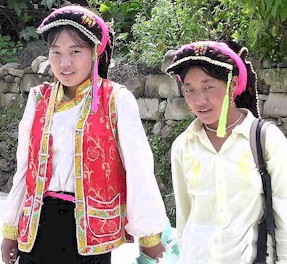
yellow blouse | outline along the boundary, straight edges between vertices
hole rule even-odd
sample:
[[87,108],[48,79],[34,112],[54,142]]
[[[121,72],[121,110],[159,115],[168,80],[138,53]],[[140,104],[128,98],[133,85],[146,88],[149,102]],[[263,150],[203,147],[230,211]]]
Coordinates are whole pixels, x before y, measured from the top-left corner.
[[[201,122],[197,119],[176,139],[172,147],[172,169],[177,215],[177,227],[181,248],[179,264],[221,264],[252,263],[256,253],[257,226],[263,214],[263,194],[261,178],[255,164],[250,146],[249,137],[250,128],[254,117],[251,112],[247,111],[247,115],[242,123],[233,129],[232,133],[223,144],[219,152],[216,151],[206,134]],[[273,204],[276,226],[277,247],[280,264],[287,263],[287,164],[286,160],[287,154],[287,140],[281,131],[274,125],[270,125],[266,132],[266,143],[265,147],[268,169],[272,179]],[[267,263],[271,263],[271,255],[272,246],[269,244]]]

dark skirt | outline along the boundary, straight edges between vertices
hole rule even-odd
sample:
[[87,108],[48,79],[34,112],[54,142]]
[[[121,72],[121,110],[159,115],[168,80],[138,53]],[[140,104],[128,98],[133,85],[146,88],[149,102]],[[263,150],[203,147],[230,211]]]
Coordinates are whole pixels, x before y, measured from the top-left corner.
[[101,254],[102,255],[85,256],[79,255],[77,249],[76,232],[76,228],[74,216],[74,211],[75,207],[74,203],[50,197],[45,197],[40,219],[40,223],[35,243],[31,252],[27,253],[19,251],[19,264],[55,264],[59,263],[80,264],[111,264],[111,253]]

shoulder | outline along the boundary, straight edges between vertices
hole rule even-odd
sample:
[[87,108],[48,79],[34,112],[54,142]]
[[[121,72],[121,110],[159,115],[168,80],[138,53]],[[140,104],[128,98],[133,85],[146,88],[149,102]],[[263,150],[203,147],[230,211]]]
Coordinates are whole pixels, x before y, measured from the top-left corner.
[[287,142],[286,136],[284,134],[279,127],[274,124],[275,123],[269,122],[268,121],[268,125],[266,129],[266,141],[269,142],[274,142],[272,143],[279,142]]
[[175,152],[181,151],[187,144],[189,142],[193,139],[199,126],[197,118],[195,120],[191,122],[191,124],[187,127],[185,131],[184,131],[180,134],[177,137],[174,141],[172,145],[172,151]]
[[287,141],[286,137],[282,131],[275,124],[271,123],[266,128],[264,143],[265,141],[265,152],[268,160],[276,157],[279,155],[281,157],[286,157],[287,153]]
[[46,92],[51,90],[53,86],[54,83],[45,82],[41,84],[31,88],[30,90],[30,94],[32,94],[35,100],[35,101],[39,101],[46,93]]
[[125,88],[125,86],[118,83],[110,80],[108,79],[102,79],[102,82],[103,88],[110,88],[114,90],[115,89]]
[[116,82],[112,81],[108,79],[102,79],[102,85],[103,89],[106,89],[110,91],[111,95],[111,99],[114,98],[116,99],[116,102],[119,98],[120,97],[125,97],[133,94],[123,85]]

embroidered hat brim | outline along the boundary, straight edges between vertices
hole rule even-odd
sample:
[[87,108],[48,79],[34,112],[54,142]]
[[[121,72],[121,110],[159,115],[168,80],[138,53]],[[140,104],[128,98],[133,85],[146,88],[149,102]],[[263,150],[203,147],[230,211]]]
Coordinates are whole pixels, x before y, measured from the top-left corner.
[[[112,47],[112,40],[110,37],[110,32],[109,28],[101,18],[91,11],[83,7],[79,6],[67,6],[54,10],[50,15],[45,18],[37,29],[37,33],[41,34],[45,40],[47,40],[47,36],[50,31],[60,26],[72,26],[80,32],[90,40],[94,45],[93,64],[94,62],[93,79],[93,90],[92,111],[95,112],[97,111],[98,99],[98,86],[97,82],[99,73],[99,59],[102,54],[106,54],[106,63],[108,63],[110,58]],[[107,50],[108,48],[110,52],[108,54]]]
[[67,6],[58,9],[54,11],[48,16],[44,19],[38,28],[37,33],[42,35],[45,39],[50,31],[54,28],[61,26],[65,26],[69,25],[77,29],[96,45],[98,48],[98,55],[101,55],[109,41],[109,28],[102,19],[91,11],[83,7],[79,6]]

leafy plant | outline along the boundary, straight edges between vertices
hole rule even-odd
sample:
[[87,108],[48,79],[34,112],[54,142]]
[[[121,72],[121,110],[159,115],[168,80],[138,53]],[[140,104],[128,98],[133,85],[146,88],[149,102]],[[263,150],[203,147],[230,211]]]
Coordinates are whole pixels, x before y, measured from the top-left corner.
[[167,0],[158,0],[151,12],[151,16],[147,16],[143,13],[137,14],[136,22],[132,28],[135,41],[132,46],[133,48],[131,53],[132,59],[142,62],[150,66],[155,65],[159,65],[162,59],[164,54],[167,50],[192,41],[210,39],[220,40],[225,39],[239,39],[244,40],[244,31],[247,27],[247,12],[233,1],[221,0],[196,0],[192,1],[180,0],[175,1]]
[[4,36],[0,34],[0,62],[3,64],[10,62],[16,62],[17,60],[16,53],[19,51],[23,48],[22,44],[18,42],[18,43],[12,40],[10,36]]
[[[179,121],[175,121],[170,127],[170,132],[169,136],[164,138],[159,135],[155,135],[151,132],[154,124],[151,122],[144,124],[147,129],[148,139],[154,156],[155,166],[155,175],[164,200],[166,200],[165,198],[173,196],[172,177],[171,173],[170,154],[171,147],[173,142],[178,135],[184,131],[191,122],[192,118],[187,119]],[[172,226],[175,226],[175,207],[168,204],[167,208],[167,214],[171,222]]]
[[113,30],[115,31],[115,41],[114,39],[115,47],[115,52],[118,61],[127,60],[128,55],[130,50],[130,43],[133,39],[133,35],[131,33],[131,28],[135,21],[136,15],[140,12],[144,12],[147,14],[150,12],[151,8],[154,4],[155,0],[147,0],[111,1],[106,1],[90,0],[89,3],[90,7],[94,8],[94,11],[99,13],[102,18],[107,22],[111,22]]
[[31,26],[29,26],[20,31],[19,35],[20,39],[24,39],[27,43],[29,40],[38,39],[39,39],[39,35],[36,32],[36,28]]
[[5,142],[7,147],[7,151],[1,155],[4,160],[8,163],[10,168],[15,172],[16,166],[16,159],[15,154],[16,156],[17,139],[10,134],[16,131],[17,131],[18,125],[24,111],[24,108],[18,107],[12,107],[6,109],[0,113],[0,124],[1,122],[0,131],[0,142]]
[[287,58],[287,2],[284,0],[237,0],[236,2],[241,5],[245,7],[249,15],[250,21],[248,29],[249,46],[251,46],[253,51],[256,51],[261,57],[270,59],[274,62],[284,62]]

